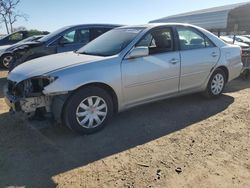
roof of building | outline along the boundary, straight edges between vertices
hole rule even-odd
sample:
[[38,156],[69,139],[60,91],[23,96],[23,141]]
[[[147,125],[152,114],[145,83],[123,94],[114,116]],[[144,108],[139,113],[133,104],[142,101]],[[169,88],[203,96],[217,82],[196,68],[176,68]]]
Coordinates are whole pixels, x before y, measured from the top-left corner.
[[171,16],[169,16],[155,20],[150,21],[150,23],[165,22],[171,22],[188,23],[196,25],[202,27],[206,29],[226,29],[228,25],[228,21],[229,13],[234,10],[241,7],[250,6],[250,2],[244,2],[246,3],[241,3],[223,6],[206,9],[195,11],[180,14]]

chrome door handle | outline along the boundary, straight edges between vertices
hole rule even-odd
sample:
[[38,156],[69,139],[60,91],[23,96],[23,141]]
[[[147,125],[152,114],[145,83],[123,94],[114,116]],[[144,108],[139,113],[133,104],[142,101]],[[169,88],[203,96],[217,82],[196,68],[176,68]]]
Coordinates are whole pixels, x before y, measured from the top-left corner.
[[172,64],[176,64],[180,61],[177,59],[171,59],[169,62]]
[[219,55],[215,52],[214,52],[210,55],[213,57],[217,57]]

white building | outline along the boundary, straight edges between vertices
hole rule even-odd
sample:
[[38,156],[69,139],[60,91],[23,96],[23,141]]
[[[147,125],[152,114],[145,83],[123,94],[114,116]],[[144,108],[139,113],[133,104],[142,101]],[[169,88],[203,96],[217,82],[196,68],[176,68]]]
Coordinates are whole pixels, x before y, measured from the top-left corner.
[[250,2],[245,2],[247,3],[242,3],[224,6],[206,9],[201,10],[166,17],[155,20],[150,21],[150,23],[161,23],[168,22],[187,23],[199,26],[211,31],[216,32],[243,32],[250,33]]

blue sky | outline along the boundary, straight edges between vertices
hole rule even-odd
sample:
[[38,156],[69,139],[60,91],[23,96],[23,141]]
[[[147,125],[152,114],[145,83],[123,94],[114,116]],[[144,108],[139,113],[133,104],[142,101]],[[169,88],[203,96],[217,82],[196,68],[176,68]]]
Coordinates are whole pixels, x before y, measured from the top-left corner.
[[[151,20],[175,14],[196,10],[218,6],[242,2],[246,2],[246,0],[177,0],[173,1],[163,0],[22,0],[18,8],[21,11],[29,15],[29,18],[27,22],[21,20],[16,23],[15,27],[24,26],[28,29],[35,29],[53,31],[63,26],[82,23],[105,23],[128,24],[137,24],[146,23]],[[0,33],[5,33],[4,25],[0,29]]]

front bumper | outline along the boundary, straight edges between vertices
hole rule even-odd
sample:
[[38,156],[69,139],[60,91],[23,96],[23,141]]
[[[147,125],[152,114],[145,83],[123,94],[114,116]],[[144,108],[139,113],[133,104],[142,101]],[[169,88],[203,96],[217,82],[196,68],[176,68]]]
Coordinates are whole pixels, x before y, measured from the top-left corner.
[[11,108],[11,110],[18,112],[22,111],[20,104],[20,98],[13,96],[8,93],[8,88],[6,84],[4,87],[4,91],[5,101],[7,105]]
[[35,112],[37,108],[40,108],[45,107],[47,112],[50,112],[51,101],[51,97],[44,96],[32,97],[26,98],[18,97],[11,95],[8,91],[8,89],[7,84],[4,88],[5,101],[7,105],[11,108],[12,111],[19,112],[30,113]]

